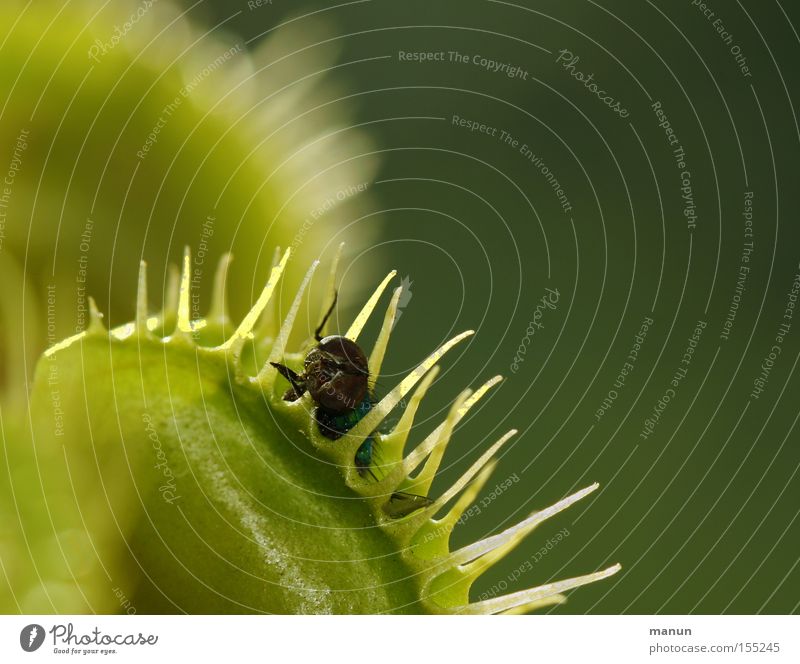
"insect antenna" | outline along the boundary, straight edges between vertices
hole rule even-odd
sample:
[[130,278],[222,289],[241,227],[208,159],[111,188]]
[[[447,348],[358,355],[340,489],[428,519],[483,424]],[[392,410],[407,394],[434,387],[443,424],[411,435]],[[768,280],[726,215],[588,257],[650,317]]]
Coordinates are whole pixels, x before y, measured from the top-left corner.
[[322,320],[316,329],[314,337],[317,342],[321,341],[322,339],[321,333],[332,313],[336,305],[338,298],[338,290],[334,290],[334,294],[332,302],[327,312],[324,316]]

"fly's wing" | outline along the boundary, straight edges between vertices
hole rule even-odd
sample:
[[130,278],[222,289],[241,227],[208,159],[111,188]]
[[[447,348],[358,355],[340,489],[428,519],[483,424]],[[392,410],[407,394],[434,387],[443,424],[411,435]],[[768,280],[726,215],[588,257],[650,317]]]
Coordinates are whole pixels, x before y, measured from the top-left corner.
[[382,509],[390,518],[401,518],[407,516],[420,509],[430,506],[434,502],[429,498],[413,494],[402,492],[394,492]]

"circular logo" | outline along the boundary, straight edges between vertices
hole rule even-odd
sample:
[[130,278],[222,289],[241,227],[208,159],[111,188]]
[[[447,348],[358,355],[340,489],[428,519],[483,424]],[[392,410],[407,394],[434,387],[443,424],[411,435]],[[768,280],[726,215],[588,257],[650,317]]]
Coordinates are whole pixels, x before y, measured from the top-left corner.
[[38,649],[43,644],[45,637],[45,630],[41,625],[35,624],[30,624],[22,629],[20,636],[20,644],[23,650],[27,652],[32,652]]

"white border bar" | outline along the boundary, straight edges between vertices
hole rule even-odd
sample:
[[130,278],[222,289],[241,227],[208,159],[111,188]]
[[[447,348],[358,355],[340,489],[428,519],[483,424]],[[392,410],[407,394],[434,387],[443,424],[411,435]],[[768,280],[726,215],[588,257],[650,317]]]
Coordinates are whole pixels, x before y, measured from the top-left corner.
[[[800,616],[562,616],[546,615],[491,617],[364,616],[135,616],[0,616],[0,662],[89,661],[140,662],[243,661],[234,658],[252,657],[259,662],[317,662],[321,664],[352,664],[357,661],[379,664],[432,664],[486,662],[590,662],[639,663],[648,661],[741,662],[800,662]],[[35,652],[25,652],[20,645],[21,633],[32,623],[44,628],[45,640]],[[157,636],[155,644],[135,645],[102,645],[103,638],[139,637]],[[102,643],[81,644],[82,637]]]

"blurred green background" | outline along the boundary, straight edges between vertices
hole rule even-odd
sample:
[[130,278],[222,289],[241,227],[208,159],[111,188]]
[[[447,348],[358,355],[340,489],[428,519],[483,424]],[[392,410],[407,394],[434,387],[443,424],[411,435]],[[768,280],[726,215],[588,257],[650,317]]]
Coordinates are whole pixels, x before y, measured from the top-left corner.
[[[522,431],[496,472],[498,481],[518,472],[520,480],[461,529],[465,542],[594,480],[603,484],[599,496],[543,527],[482,582],[485,592],[498,585],[518,588],[620,561],[622,576],[575,593],[558,612],[790,612],[797,610],[800,489],[796,474],[800,456],[797,322],[791,332],[758,400],[749,396],[776,335],[800,260],[795,173],[800,138],[794,109],[798,89],[796,7],[791,3],[707,3],[716,14],[709,19],[691,2],[425,2],[291,3],[275,0],[272,5],[239,14],[229,25],[253,38],[296,12],[323,10],[336,20],[359,115],[381,150],[382,166],[372,190],[375,216],[357,224],[380,222],[382,242],[370,250],[411,280],[413,297],[404,311],[388,363],[398,374],[454,330],[475,326],[479,333],[445,378],[454,388],[502,373],[508,377],[499,392],[462,428],[441,487],[509,425]],[[698,320],[707,323],[685,378],[647,441],[639,436],[650,413],[667,390]],[[590,74],[631,113],[621,119],[555,61],[563,48],[580,57],[575,69]],[[639,357],[610,409],[597,421],[595,413],[609,394],[645,317],[654,319]],[[547,310],[517,373],[510,367],[546,287],[560,290],[557,309]],[[754,243],[742,300],[727,340],[720,336],[735,294],[745,240]],[[574,209],[566,215],[549,182],[519,148],[529,145],[559,180]],[[658,100],[686,154],[687,169],[679,169],[652,105]],[[691,231],[683,214],[681,170],[689,170],[698,221]],[[514,581],[536,550],[565,526],[570,534]],[[482,68],[481,57],[523,69],[527,80]],[[453,126],[453,115],[497,128],[495,137]],[[444,61],[400,62],[400,52],[443,52]],[[753,237],[745,239],[745,191],[753,192]],[[439,414],[450,396],[442,382],[434,396]],[[208,16],[218,20],[234,12],[221,1]],[[731,50],[737,44],[752,75],[746,77]],[[718,17],[734,41],[728,45],[713,24]],[[502,129],[520,142],[516,148],[500,139]],[[451,51],[469,56],[467,63],[451,62]]]
[[[364,194],[340,207],[342,222],[313,247],[328,251],[341,239],[351,240],[341,292],[360,292],[390,266],[411,285],[380,383],[391,385],[431,348],[465,327],[479,332],[446,368],[424,409],[420,430],[432,427],[461,388],[503,373],[503,386],[462,424],[437,485],[443,489],[509,427],[520,428],[487,489],[516,474],[518,480],[455,531],[456,542],[472,541],[597,480],[602,491],[536,531],[528,541],[476,584],[475,595],[526,587],[620,563],[624,571],[608,581],[581,589],[554,613],[782,613],[797,612],[800,488],[798,341],[800,318],[785,314],[800,268],[796,173],[800,136],[796,114],[800,12],[792,2],[710,1],[705,15],[697,3],[629,0],[416,1],[365,0],[339,3],[275,0],[264,4],[209,0],[185,3],[187,15],[211,31],[225,31],[251,50],[289,21],[298,39],[294,58],[302,57],[304,27],[312,18],[332,25],[322,48],[340,49],[329,87],[311,86],[332,109],[346,105],[358,130],[370,138],[354,159],[380,163]],[[97,268],[95,286],[106,289],[112,318],[129,319],[134,308],[112,294],[131,290],[138,257],[156,251],[155,270],[164,280],[166,257],[177,261],[183,244],[197,245],[207,203],[190,196],[198,216],[148,246],[134,236],[129,254],[112,258],[123,270],[110,286]],[[224,230],[209,240],[209,259],[233,250],[242,290],[233,307],[240,315],[262,282],[270,256],[254,250],[253,238],[267,246],[287,240],[255,232],[246,238]],[[629,113],[624,118],[601,101],[579,72],[589,75]],[[773,345],[781,348],[760,395],[752,391]],[[645,319],[653,320],[623,383],[618,382]],[[549,288],[559,292],[557,305],[534,312]],[[699,321],[704,326],[688,363],[682,361]],[[54,255],[46,246],[28,269],[49,265]],[[670,399],[651,428],[646,423],[666,393]],[[441,54],[425,62],[406,59],[409,53]],[[246,216],[232,194],[230,218]],[[752,226],[743,213],[751,191]],[[683,148],[686,166],[678,166],[674,150]],[[97,242],[120,243],[112,234]],[[141,223],[129,217],[122,229]]]

